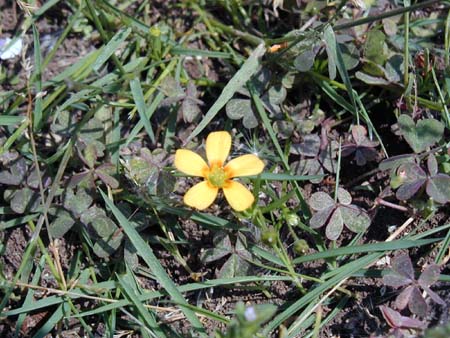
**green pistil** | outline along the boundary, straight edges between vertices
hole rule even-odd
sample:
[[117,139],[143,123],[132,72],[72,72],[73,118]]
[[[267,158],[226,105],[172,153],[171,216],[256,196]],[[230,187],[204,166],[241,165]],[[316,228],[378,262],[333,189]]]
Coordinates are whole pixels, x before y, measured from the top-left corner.
[[216,187],[221,188],[224,186],[227,179],[227,175],[222,167],[213,167],[210,172],[208,176],[208,180],[212,185]]

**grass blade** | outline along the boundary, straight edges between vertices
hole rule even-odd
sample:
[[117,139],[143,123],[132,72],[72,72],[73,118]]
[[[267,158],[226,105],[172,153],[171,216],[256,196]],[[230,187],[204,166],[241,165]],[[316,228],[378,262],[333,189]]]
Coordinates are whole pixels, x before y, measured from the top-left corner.
[[131,32],[131,28],[126,28],[128,29],[123,29],[119,30],[105,46],[100,54],[93,64],[93,70],[98,71],[103,65],[118,49],[123,42],[127,39]]
[[[112,212],[128,237],[136,249],[138,254],[142,257],[148,266],[155,275],[158,281],[176,303],[181,305],[188,304],[177,287],[167,274],[157,258],[154,254],[152,249],[142,238],[133,226],[129,223],[127,219],[108,197],[100,189],[100,192],[105,202]],[[199,333],[201,337],[206,337],[205,330],[197,317],[193,311],[186,307],[182,307],[182,311],[193,326]]]
[[262,56],[265,54],[266,49],[264,45],[260,44],[251,54],[241,67],[227,84],[218,98],[208,111],[202,120],[187,139],[185,143],[187,143],[200,133],[214,118],[217,114],[240,88],[250,79],[252,75],[256,73],[260,66]]
[[153,144],[155,143],[155,137],[149,119],[150,118],[146,116],[152,114],[146,114],[147,109],[142,89],[138,78],[134,78],[134,79],[130,81],[130,86],[134,101],[135,101],[136,107],[140,117],[140,121],[141,121],[149,136]]

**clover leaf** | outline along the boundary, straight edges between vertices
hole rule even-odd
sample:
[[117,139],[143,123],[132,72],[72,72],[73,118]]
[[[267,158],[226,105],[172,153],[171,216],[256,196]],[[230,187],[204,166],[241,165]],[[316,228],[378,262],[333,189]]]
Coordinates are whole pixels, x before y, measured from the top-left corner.
[[104,210],[95,206],[92,206],[81,215],[80,220],[86,227],[89,233],[95,241],[93,248],[94,253],[99,257],[106,258],[113,254],[119,247],[124,237],[123,233],[119,229],[115,223],[106,214]]
[[[311,134],[303,136],[303,141],[292,145],[291,150],[291,154],[298,154],[302,156],[300,161],[294,161],[291,165],[292,171],[299,175],[323,175],[326,171],[331,173],[335,172],[336,165],[337,143],[333,141],[329,143],[327,147],[321,150],[321,142],[320,137],[316,134]],[[309,180],[313,183],[318,183],[322,181],[322,178],[316,178]]]
[[421,293],[420,288],[427,292],[432,300],[441,305],[445,305],[445,302],[435,293],[429,287],[438,280],[440,273],[440,267],[435,264],[428,265],[423,271],[417,280],[416,280],[412,263],[410,257],[406,254],[402,254],[395,257],[392,261],[392,268],[389,273],[383,276],[383,282],[388,286],[395,287],[393,288],[405,287],[396,298],[395,304],[397,309],[402,310],[408,306],[409,310],[413,313],[423,317],[427,315],[427,305]]
[[91,205],[93,201],[92,197],[82,188],[78,188],[76,193],[71,189],[69,188],[65,196],[64,201],[64,208],[72,212],[76,217],[80,217]]
[[369,161],[375,160],[378,156],[378,152],[374,148],[378,146],[378,142],[370,141],[367,137],[367,131],[365,127],[360,125],[356,125],[351,127],[352,135],[352,141],[343,145],[342,148],[342,156],[345,157],[350,155],[354,153],[355,155],[356,164],[359,166],[363,166]]
[[309,201],[309,204],[312,209],[316,211],[310,220],[310,226],[315,229],[326,225],[326,237],[331,240],[336,240],[340,235],[343,229],[344,225],[353,232],[357,233],[365,231],[369,227],[371,220],[367,213],[362,209],[355,205],[351,204],[352,198],[348,191],[339,187],[337,193],[337,202],[326,193],[324,192],[317,192],[312,195]]
[[132,180],[136,185],[144,187],[147,193],[153,196],[159,196],[163,197],[169,195],[174,190],[175,182],[175,177],[169,172],[164,169],[170,158],[164,150],[160,149],[156,149],[152,152],[146,148],[141,148],[139,156],[130,157],[125,164],[126,173],[128,178]]
[[438,173],[438,166],[436,158],[432,153],[428,158],[427,165],[428,173],[416,162],[406,162],[399,166],[397,170],[397,180],[400,186],[395,194],[398,200],[407,200],[413,197],[424,186],[427,194],[436,202],[444,204],[450,201],[450,176],[442,173]]
[[250,99],[231,99],[226,105],[226,110],[227,116],[231,119],[236,120],[243,119],[243,124],[245,128],[250,129],[257,127],[258,122],[254,113]]
[[222,266],[216,273],[218,278],[230,278],[238,276],[244,276],[247,274],[251,267],[247,260],[250,259],[251,255],[248,251],[246,245],[246,238],[240,233],[232,240],[229,234],[220,231],[213,239],[213,248],[210,248],[203,251],[200,257],[203,263],[209,263],[223,258],[229,255],[228,258]]
[[433,119],[425,119],[418,121],[416,125],[412,118],[408,115],[402,114],[398,119],[398,126],[401,133],[407,142],[411,147],[415,153],[419,153],[425,151],[429,147],[433,145],[441,139],[444,131],[444,125],[440,121]]
[[[386,306],[380,306],[380,310],[388,325],[393,328],[392,333],[399,332],[400,334],[402,329],[423,329],[426,327],[426,323],[422,322],[417,319],[403,316],[398,312]],[[403,337],[403,335],[400,336],[396,335],[393,337]]]
[[48,229],[51,235],[56,238],[60,238],[64,236],[74,225],[76,221],[75,220],[70,213],[65,210],[59,208],[56,212],[56,218],[49,225],[49,229]]
[[160,87],[161,91],[167,96],[162,103],[164,105],[171,105],[175,103],[181,103],[179,106],[179,112],[182,116],[184,121],[188,123],[192,123],[194,121],[200,116],[201,112],[200,106],[201,106],[205,103],[198,98],[199,94],[195,85],[192,81],[189,82],[185,90],[181,87],[180,83],[170,76],[165,78]]

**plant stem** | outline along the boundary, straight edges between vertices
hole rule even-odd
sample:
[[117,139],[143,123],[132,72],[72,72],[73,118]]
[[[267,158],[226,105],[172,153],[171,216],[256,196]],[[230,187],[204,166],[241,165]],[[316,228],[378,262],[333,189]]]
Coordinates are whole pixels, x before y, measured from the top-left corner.
[[[408,87],[409,77],[409,20],[410,16],[409,15],[409,11],[407,11],[404,16],[405,24],[405,28],[404,49],[404,87],[406,88]],[[406,0],[404,3],[405,7],[410,4],[410,0]],[[409,5],[408,8],[410,7]]]
[[413,5],[402,8],[400,8],[390,11],[377,15],[363,18],[351,21],[352,22],[344,23],[339,25],[335,25],[333,28],[335,31],[342,30],[357,26],[364,24],[369,23],[387,18],[399,15],[404,13],[408,13],[419,8],[428,7],[436,3],[440,3],[442,0],[430,0],[428,1],[420,2]]
[[398,205],[390,202],[386,201],[379,197],[377,197],[375,201],[376,206],[377,205],[381,205],[395,209],[400,211],[407,212],[409,211],[409,209],[403,206]]

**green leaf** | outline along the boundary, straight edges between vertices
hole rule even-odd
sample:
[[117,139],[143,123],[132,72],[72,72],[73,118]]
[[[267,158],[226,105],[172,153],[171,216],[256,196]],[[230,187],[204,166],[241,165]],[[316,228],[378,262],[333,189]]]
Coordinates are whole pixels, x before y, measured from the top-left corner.
[[124,259],[126,263],[133,271],[137,268],[139,267],[139,261],[136,250],[132,243],[127,239],[126,238],[124,245]]
[[224,264],[218,272],[217,275],[218,278],[230,278],[240,276],[245,276],[249,272],[250,266],[248,262],[244,260],[238,255],[233,253]]
[[113,235],[116,230],[118,229],[114,222],[106,216],[99,216],[92,219],[91,224],[94,229],[98,235],[99,236],[103,238],[109,237],[109,236]]
[[104,132],[104,130],[102,122],[97,119],[95,117],[91,119],[81,128],[79,135],[80,140],[86,145],[93,141],[99,139],[103,136]]
[[140,315],[147,326],[154,332],[155,336],[163,338],[166,337],[160,325],[156,322],[155,315],[152,311],[144,307],[144,304],[140,301],[138,297],[141,293],[140,290],[127,280],[131,278],[130,273],[132,272],[127,269],[127,275],[123,277],[118,275],[118,280],[120,287],[124,292],[126,296],[134,306],[137,310]]
[[78,188],[77,192],[75,195],[72,189],[68,189],[64,201],[64,207],[78,217],[89,208],[93,201],[92,197],[82,188]]
[[75,220],[73,218],[67,211],[63,210],[58,210],[57,214],[57,218],[51,223],[50,222],[49,231],[52,236],[56,238],[60,238],[64,236],[72,227],[75,224]]
[[40,198],[39,199],[39,194],[28,188],[25,187],[21,189],[14,192],[10,205],[11,209],[20,214],[24,213],[26,210],[33,211],[38,207]]
[[433,145],[441,139],[444,131],[444,125],[440,121],[433,119],[424,119],[419,121],[416,125],[412,118],[408,115],[402,114],[398,119],[398,124],[400,131],[404,137],[415,153],[420,153],[424,151],[429,147]]
[[323,192],[316,192],[310,197],[309,202],[310,207],[315,210],[319,211],[327,209],[335,205],[334,201],[327,193]]
[[434,154],[430,154],[428,157],[427,162],[427,166],[429,174],[432,176],[436,175],[438,172],[438,165],[436,157],[435,158]]
[[87,165],[90,169],[94,168],[98,156],[96,147],[94,143],[91,143],[87,144],[85,149],[83,150],[83,154],[85,161]]
[[95,206],[93,206],[84,212],[82,213],[80,218],[81,222],[85,224],[86,225],[90,224],[91,222],[97,218],[102,217],[106,217],[106,214],[104,210],[94,205]]
[[379,169],[382,170],[395,170],[401,165],[407,163],[413,163],[417,162],[417,159],[415,155],[407,154],[403,155],[400,155],[391,157],[382,161],[379,165]]
[[96,170],[95,172],[101,180],[104,183],[110,187],[114,189],[116,189],[119,187],[119,183],[116,179],[105,172],[101,170]]
[[341,43],[340,42],[339,47],[341,50],[342,54],[342,58],[346,69],[349,70],[353,69],[358,66],[360,58],[359,51],[355,44],[351,43],[344,43],[346,44]]
[[384,33],[376,29],[372,29],[374,30],[369,31],[364,45],[364,57],[369,60],[370,60],[379,65],[383,66],[387,58],[387,47],[385,41],[386,38]]
[[255,116],[251,105],[251,101],[248,99],[231,99],[226,105],[226,113],[229,118],[234,120],[243,119],[243,123],[246,128],[250,129],[254,128],[259,124]]
[[25,121],[26,117],[24,116],[18,116],[4,115],[0,115],[0,125],[3,126],[12,126],[20,124]]
[[404,67],[403,62],[403,56],[399,54],[395,54],[388,59],[386,64],[385,67],[385,77],[392,83],[396,83],[400,82],[401,79],[403,79],[403,73]]
[[268,95],[269,103],[272,105],[279,105],[283,103],[286,98],[287,94],[286,90],[283,86],[279,85],[275,85],[270,87],[267,94]]
[[336,209],[333,207],[329,207],[329,208],[318,212],[313,215],[309,221],[310,227],[314,229],[319,228],[325,225],[330,217],[331,213]]
[[359,71],[358,70],[355,74],[356,78],[357,78],[367,84],[372,85],[382,85],[387,86],[391,84],[390,82],[385,79],[381,77],[369,75],[363,72]]
[[437,174],[429,179],[426,186],[426,191],[429,196],[433,198],[434,201],[444,204],[450,201],[450,176],[443,174]]
[[305,72],[309,71],[313,67],[315,58],[316,55],[312,49],[305,51],[301,53],[295,58],[294,63],[294,67],[300,72]]
[[146,114],[147,108],[145,101],[144,95],[138,78],[134,78],[134,79],[130,81],[130,86],[134,101],[135,101],[136,107],[139,114],[140,120],[143,124],[146,131],[152,143],[155,143],[155,138],[150,121]]
[[116,166],[114,164],[110,163],[104,163],[95,169],[95,172],[98,177],[107,185],[116,190],[119,186],[119,182],[111,175],[114,175],[116,170]]
[[125,29],[120,29],[102,49],[101,53],[95,61],[92,66],[93,70],[97,72],[108,59],[118,50],[120,46],[127,38],[132,31],[133,30],[129,27]]
[[203,251],[200,256],[201,262],[208,263],[220,259],[232,252],[232,245],[229,236],[225,232],[221,232],[214,238],[213,243],[214,247]]
[[174,176],[170,173],[162,170],[156,167],[153,167],[150,175],[145,183],[149,194],[162,197],[166,196],[172,192],[175,188],[176,180]]
[[75,116],[71,116],[69,112],[67,110],[63,110],[58,115],[57,113],[56,118],[54,118],[53,122],[50,127],[50,130],[54,133],[56,133],[64,136],[68,136],[72,135],[76,127],[76,120]]
[[[424,246],[440,241],[440,238],[431,238],[433,239],[417,240],[418,239],[408,240],[403,239],[390,242],[369,243],[369,244],[341,247],[300,257],[294,259],[292,263],[297,264],[329,258],[355,254],[365,254],[371,252],[384,252],[388,251],[405,249]],[[281,261],[279,264],[282,265]]]
[[119,234],[114,234],[111,236],[107,238],[102,238],[98,239],[94,245],[93,250],[96,255],[102,258],[107,258],[113,254],[120,246],[124,237],[123,233],[117,233]]
[[338,61],[337,60],[337,47],[335,35],[331,25],[327,25],[324,31],[323,36],[325,42],[326,50],[328,58],[328,66],[329,78],[333,81],[336,77],[336,65]]
[[343,188],[339,187],[338,188],[337,193],[337,197],[340,203],[347,205],[351,204],[352,198],[349,192]]

